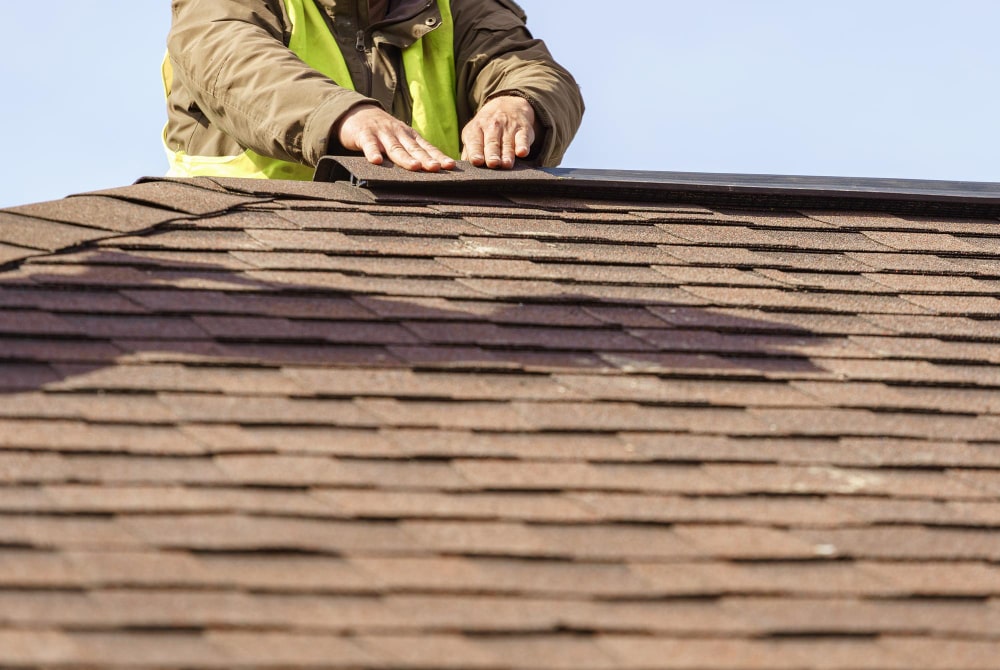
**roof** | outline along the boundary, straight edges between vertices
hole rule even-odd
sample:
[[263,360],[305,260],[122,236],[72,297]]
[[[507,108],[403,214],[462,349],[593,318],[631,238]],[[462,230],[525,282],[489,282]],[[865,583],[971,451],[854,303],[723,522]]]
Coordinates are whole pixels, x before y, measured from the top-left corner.
[[524,171],[482,184],[474,168],[429,188],[421,177],[345,161],[356,183],[283,183],[217,179],[159,180],[0,212],[0,599],[0,665],[5,667],[338,668],[740,668],[993,669],[1000,654],[1000,232],[989,202],[972,218],[941,214],[949,198],[888,187],[882,205],[814,184],[815,210],[751,185],[735,209],[726,180],[694,192],[668,175],[648,176],[675,187],[628,191],[613,173],[595,174],[604,191],[566,174]]

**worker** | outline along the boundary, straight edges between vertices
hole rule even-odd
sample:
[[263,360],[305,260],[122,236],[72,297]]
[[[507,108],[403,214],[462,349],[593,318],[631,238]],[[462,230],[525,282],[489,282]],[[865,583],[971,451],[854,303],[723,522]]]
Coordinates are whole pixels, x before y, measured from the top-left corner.
[[388,161],[410,170],[435,172],[454,168],[458,158],[486,168],[512,168],[519,159],[540,166],[557,166],[579,126],[584,105],[574,78],[552,58],[544,43],[531,37],[523,10],[512,0],[172,0],[172,24],[163,74],[168,103],[168,122],[163,135],[173,176],[222,176],[264,178],[310,179],[321,156],[361,153],[374,165]]

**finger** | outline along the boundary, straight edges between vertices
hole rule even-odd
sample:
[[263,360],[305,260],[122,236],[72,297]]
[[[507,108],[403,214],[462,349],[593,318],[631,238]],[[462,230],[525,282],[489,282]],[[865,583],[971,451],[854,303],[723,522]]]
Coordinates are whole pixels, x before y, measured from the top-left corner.
[[[420,147],[422,147],[433,160],[437,161],[442,168],[449,170],[455,168],[455,160],[449,156],[418,134],[417,134],[414,139]],[[464,152],[463,157],[464,160]]]
[[516,156],[515,153],[516,148],[515,141],[515,129],[511,128],[507,128],[503,136],[502,155],[502,168],[509,169],[514,166]]
[[393,125],[383,129],[378,135],[386,154],[392,162],[402,168],[413,171],[421,170],[424,166],[417,157],[413,155],[407,147],[407,143],[412,144],[412,137],[408,136],[409,127],[402,132],[399,127]]
[[515,152],[518,158],[526,158],[530,153],[534,138],[530,136],[533,134],[533,130],[529,127],[522,126],[517,132],[515,136]]
[[486,168],[496,168],[500,166],[502,160],[503,136],[503,126],[499,120],[495,120],[487,126],[484,136],[484,151]]
[[465,146],[464,154],[469,162],[476,166],[481,166],[485,164],[484,143],[484,137],[482,129],[477,125],[471,125],[466,129]]
[[421,169],[422,165],[419,160],[410,154],[393,128],[383,132],[380,136],[382,143],[387,155],[394,164],[412,171],[417,171]]
[[394,164],[411,171],[419,171],[422,167],[421,162],[410,154],[400,143],[394,142],[388,148],[388,155]]
[[449,157],[440,150],[417,133],[414,132],[410,139],[412,146],[407,145],[411,154],[419,158],[427,171],[436,172],[443,168],[451,170],[454,166],[454,160]]
[[362,131],[358,137],[358,143],[367,160],[371,163],[377,165],[381,165],[384,160],[382,149],[382,145],[376,135],[369,131]]
[[441,168],[441,161],[436,158],[412,136],[407,134],[400,137],[400,142],[408,154],[420,164],[419,169],[430,172],[438,172]]

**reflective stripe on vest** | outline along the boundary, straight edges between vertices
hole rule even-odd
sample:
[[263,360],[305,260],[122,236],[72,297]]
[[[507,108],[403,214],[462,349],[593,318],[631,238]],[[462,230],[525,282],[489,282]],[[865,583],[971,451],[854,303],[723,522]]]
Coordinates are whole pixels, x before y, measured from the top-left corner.
[[[455,159],[460,158],[460,141],[457,113],[457,99],[454,54],[454,29],[449,0],[437,0],[443,22],[403,51],[403,64],[412,105],[411,126],[427,140]],[[341,86],[356,90],[345,59],[315,0],[283,0],[292,26],[289,47],[300,59]],[[310,180],[314,171],[311,167],[263,156],[250,150],[236,156],[191,156],[182,151],[174,151],[166,147],[171,169],[167,176],[178,177],[215,176],[253,178]],[[164,86],[168,96],[172,78],[172,68],[168,56],[163,65]]]

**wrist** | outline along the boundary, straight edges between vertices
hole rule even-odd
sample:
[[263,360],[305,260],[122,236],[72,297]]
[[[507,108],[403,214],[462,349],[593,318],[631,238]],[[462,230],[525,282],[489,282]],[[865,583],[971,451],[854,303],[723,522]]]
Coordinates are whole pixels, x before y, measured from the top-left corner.
[[543,116],[528,95],[516,90],[505,90],[494,94],[488,98],[484,105],[494,100],[503,99],[510,102],[517,101],[532,122],[532,127],[535,137],[532,147],[530,156],[536,155],[543,143],[547,127],[542,120]]
[[345,110],[333,123],[330,129],[328,141],[328,153],[332,155],[339,155],[356,153],[357,149],[352,148],[352,141],[354,134],[350,128],[350,122],[362,113],[374,109],[381,111],[381,107],[366,100],[357,103]]

